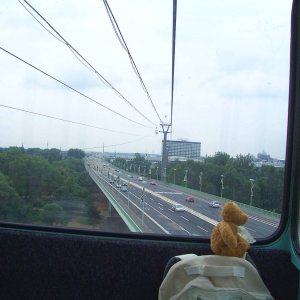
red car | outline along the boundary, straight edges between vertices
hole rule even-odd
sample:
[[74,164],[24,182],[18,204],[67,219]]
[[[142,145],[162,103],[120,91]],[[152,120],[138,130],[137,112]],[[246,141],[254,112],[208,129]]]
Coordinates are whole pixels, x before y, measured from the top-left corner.
[[194,198],[191,196],[190,196],[186,198],[186,202],[194,202]]

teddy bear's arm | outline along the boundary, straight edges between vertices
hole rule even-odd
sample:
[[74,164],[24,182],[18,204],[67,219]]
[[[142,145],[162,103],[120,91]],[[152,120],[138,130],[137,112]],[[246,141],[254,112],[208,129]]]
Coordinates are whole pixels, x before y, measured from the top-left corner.
[[219,227],[219,231],[224,242],[229,248],[237,248],[237,237],[232,230],[232,229],[230,224],[225,222],[221,222]]

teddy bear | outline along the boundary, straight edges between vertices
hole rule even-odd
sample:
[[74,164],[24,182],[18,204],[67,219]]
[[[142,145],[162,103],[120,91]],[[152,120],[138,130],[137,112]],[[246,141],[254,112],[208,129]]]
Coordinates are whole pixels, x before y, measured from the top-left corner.
[[244,257],[244,256],[249,248],[249,244],[247,240],[242,237],[239,226],[246,224],[248,220],[248,216],[240,209],[238,205],[233,202],[229,202],[223,207],[221,215],[224,221],[219,222],[213,229],[211,235],[211,249],[215,255],[220,255],[225,256]]

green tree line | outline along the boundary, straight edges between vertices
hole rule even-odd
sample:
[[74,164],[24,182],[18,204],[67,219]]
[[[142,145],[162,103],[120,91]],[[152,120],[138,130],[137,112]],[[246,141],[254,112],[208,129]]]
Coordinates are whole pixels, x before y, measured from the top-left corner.
[[[245,204],[251,204],[256,207],[280,213],[283,196],[284,168],[275,168],[274,166],[264,165],[261,167],[254,167],[253,158],[250,154],[246,155],[238,155],[234,158],[223,152],[218,152],[213,156],[208,156],[202,161],[194,161],[190,160],[185,162],[178,161],[170,162],[166,171],[167,175],[167,182],[176,184],[207,193],[220,196],[222,190],[222,197]],[[113,163],[120,168],[143,175],[143,174],[154,179],[160,179],[161,169],[161,164],[152,164],[139,154],[136,154],[134,159],[128,160],[119,158],[115,159]],[[251,198],[251,181],[253,185],[252,190],[253,195]]]
[[45,224],[64,225],[67,221],[66,213],[60,201],[71,201],[75,200],[82,201],[90,214],[96,214],[92,202],[93,199],[92,192],[93,183],[85,169],[83,162],[84,152],[79,149],[71,149],[63,154],[59,149],[48,149],[44,150],[37,148],[25,149],[23,148],[11,147],[0,149],[0,221],[6,221],[23,222]]

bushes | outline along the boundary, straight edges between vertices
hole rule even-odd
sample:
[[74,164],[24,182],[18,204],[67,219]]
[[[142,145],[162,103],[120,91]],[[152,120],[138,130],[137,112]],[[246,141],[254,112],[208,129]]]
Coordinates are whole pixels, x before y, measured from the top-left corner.
[[[92,182],[86,170],[82,159],[71,157],[62,160],[59,149],[42,150],[37,148],[28,150],[13,147],[15,148],[3,149],[0,153],[0,220],[19,222],[40,223],[59,225],[65,224],[67,220],[65,211],[59,202],[63,200],[71,201],[74,200],[82,201],[86,213],[96,215],[91,202],[92,196]],[[75,149],[69,153],[75,156],[82,156],[81,152]]]
[[51,204],[46,204],[43,208],[41,214],[41,221],[43,224],[54,225],[61,225],[65,223],[66,222],[66,218],[65,213],[63,209],[60,205],[53,203]]

